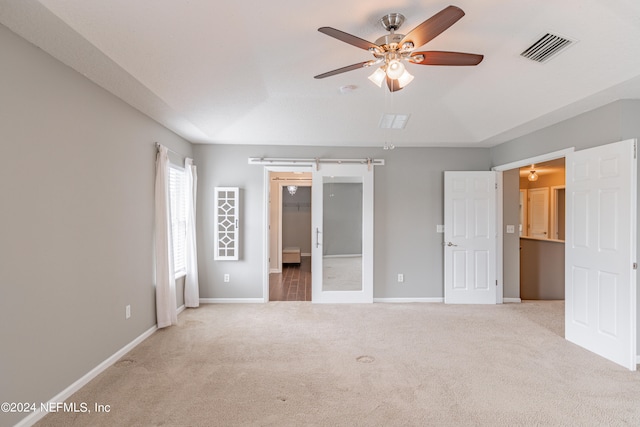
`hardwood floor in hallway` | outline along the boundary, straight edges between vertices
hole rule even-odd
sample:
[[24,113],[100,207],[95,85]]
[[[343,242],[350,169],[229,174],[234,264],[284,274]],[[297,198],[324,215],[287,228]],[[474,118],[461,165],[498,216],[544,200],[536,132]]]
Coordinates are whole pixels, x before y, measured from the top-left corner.
[[311,301],[312,292],[311,287],[311,257],[303,256],[300,264],[283,264],[283,273],[271,273],[269,276],[269,301]]

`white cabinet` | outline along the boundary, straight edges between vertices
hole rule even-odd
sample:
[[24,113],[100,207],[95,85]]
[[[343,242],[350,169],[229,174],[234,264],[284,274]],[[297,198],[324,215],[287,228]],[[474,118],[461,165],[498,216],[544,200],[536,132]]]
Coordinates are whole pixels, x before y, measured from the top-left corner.
[[239,191],[239,187],[215,187],[215,247],[214,260],[239,260],[239,232],[240,228],[239,219],[240,210]]

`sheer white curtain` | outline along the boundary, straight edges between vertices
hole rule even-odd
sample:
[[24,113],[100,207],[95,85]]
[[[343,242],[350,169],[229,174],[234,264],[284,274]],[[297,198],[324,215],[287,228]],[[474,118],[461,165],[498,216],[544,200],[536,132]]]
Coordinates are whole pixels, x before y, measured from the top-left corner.
[[156,163],[155,194],[155,245],[156,277],[156,314],[158,329],[177,324],[177,308],[172,248],[169,191],[169,169],[168,148],[158,144],[158,151]]
[[185,262],[186,273],[184,298],[186,307],[199,307],[199,294],[198,271],[197,258],[196,235],[196,206],[197,176],[196,167],[193,163],[192,159],[186,157],[185,162],[186,186],[186,211],[187,222],[186,227]]

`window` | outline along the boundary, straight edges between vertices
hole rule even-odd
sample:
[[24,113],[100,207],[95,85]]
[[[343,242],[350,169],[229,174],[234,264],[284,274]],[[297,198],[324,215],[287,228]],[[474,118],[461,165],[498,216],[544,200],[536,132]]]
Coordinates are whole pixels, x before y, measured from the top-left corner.
[[186,173],[183,168],[170,164],[169,169],[169,182],[170,204],[171,226],[173,246],[173,251],[174,267],[176,278],[186,275],[185,255],[187,211],[186,206]]

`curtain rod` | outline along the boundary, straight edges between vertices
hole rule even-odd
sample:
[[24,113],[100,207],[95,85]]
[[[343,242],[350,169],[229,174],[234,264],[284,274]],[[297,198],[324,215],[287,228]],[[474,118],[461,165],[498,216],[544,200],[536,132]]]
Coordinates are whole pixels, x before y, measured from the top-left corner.
[[[170,152],[179,156],[187,158],[188,156],[185,155],[175,151],[166,146],[163,146]],[[162,144],[161,144],[157,142],[155,144],[157,149],[159,149]]]

